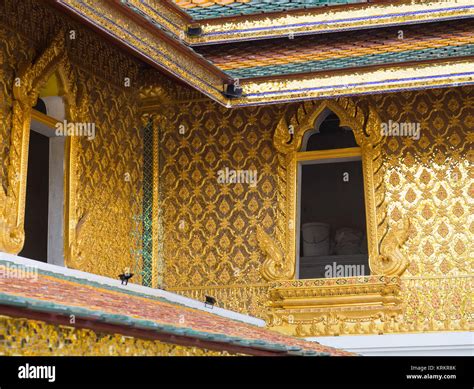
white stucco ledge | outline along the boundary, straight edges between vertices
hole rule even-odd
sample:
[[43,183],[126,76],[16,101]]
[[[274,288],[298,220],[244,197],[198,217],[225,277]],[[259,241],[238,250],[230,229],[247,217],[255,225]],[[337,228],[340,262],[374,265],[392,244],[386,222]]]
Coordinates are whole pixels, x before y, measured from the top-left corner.
[[316,337],[306,338],[306,340],[318,342],[323,345],[340,348],[366,356],[474,356],[474,332],[439,332],[437,333],[399,334],[369,335],[342,336],[332,337]]
[[144,295],[144,296],[157,297],[164,299],[170,302],[193,308],[213,314],[231,319],[261,327],[265,327],[265,321],[261,319],[215,306],[212,308],[206,307],[203,302],[189,298],[163,290],[152,288],[131,283],[127,285],[122,285],[120,280],[59,266],[29,259],[6,253],[0,252],[0,261],[9,262],[16,265],[21,265],[29,268],[33,268],[65,276],[88,281],[126,291],[130,291]]

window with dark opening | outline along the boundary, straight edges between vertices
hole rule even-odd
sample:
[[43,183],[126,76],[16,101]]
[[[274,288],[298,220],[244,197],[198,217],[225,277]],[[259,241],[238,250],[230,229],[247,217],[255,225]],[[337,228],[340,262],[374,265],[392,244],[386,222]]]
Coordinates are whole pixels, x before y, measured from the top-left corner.
[[32,130],[30,136],[28,162],[25,215],[25,242],[22,250],[19,254],[20,256],[44,262],[47,262],[48,224],[48,207],[49,185],[49,138]]
[[326,150],[331,149],[341,149],[345,148],[358,147],[358,146],[355,140],[353,132],[349,129],[344,128],[339,126],[340,122],[339,118],[334,114],[330,114],[320,125],[316,132],[311,135],[307,141],[306,146],[304,151]]
[[369,274],[367,244],[362,162],[360,156],[338,157],[338,150],[358,147],[353,132],[339,126],[339,118],[331,113],[303,143],[303,151],[314,151],[333,150],[330,157],[325,159],[317,158],[313,160],[305,160],[299,163],[299,279],[360,276]]

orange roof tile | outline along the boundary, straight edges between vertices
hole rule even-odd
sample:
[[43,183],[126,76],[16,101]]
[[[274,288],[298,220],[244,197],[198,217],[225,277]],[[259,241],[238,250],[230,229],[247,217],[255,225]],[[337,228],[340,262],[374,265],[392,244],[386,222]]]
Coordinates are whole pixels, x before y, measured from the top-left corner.
[[[163,298],[153,297],[132,292],[127,293],[120,289],[112,287],[42,271],[40,271],[36,280],[29,278],[16,278],[0,277],[0,313],[3,306],[11,304],[29,306],[34,307],[35,311],[42,310],[62,310],[66,309],[80,317],[84,309],[97,314],[112,317],[119,315],[125,322],[130,321],[130,325],[138,325],[142,322],[149,322],[155,325],[164,326],[160,331],[187,331],[191,334],[200,334],[200,336],[220,339],[224,350],[227,344],[237,340],[242,344],[252,344],[255,349],[255,342],[261,342],[263,348],[282,347],[300,349],[302,353],[311,352],[333,355],[351,355],[351,353],[284,335],[270,330],[171,302]],[[5,274],[5,263],[0,262],[0,273]]]

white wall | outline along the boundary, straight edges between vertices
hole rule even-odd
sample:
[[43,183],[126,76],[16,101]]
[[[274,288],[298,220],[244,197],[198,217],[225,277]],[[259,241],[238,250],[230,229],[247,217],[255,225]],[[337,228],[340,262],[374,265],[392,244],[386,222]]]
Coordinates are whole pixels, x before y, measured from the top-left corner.
[[439,333],[401,334],[371,335],[366,335],[327,337],[317,337],[307,338],[307,340],[316,341],[324,345],[335,347],[367,356],[474,356],[474,332],[441,332]]

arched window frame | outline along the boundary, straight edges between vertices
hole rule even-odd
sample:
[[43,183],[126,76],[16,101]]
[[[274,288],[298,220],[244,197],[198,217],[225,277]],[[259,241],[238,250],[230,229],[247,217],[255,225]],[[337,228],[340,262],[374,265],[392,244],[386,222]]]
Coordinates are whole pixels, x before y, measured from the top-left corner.
[[[64,99],[67,119],[73,122],[88,122],[89,100],[71,68],[66,51],[65,31],[60,31],[54,38],[51,43],[33,63],[21,69],[15,78],[22,81],[14,84],[13,91],[14,96],[10,151],[10,159],[8,169],[8,190],[0,190],[0,203],[4,205],[5,217],[0,217],[0,251],[17,254],[21,251],[25,238],[24,224],[25,210],[27,168],[29,144],[30,125],[33,114],[37,117],[38,113],[33,110],[42,89],[53,73],[57,73],[61,95]],[[75,215],[76,191],[76,154],[77,140],[73,137],[67,137],[65,149],[65,171],[64,194],[65,198],[64,213],[64,256],[66,267],[76,255],[74,251],[80,228],[88,214]]]
[[[303,103],[292,113],[284,112],[275,130],[273,144],[277,152],[277,186],[276,225],[272,231],[266,230],[261,226],[257,226],[257,239],[259,247],[265,256],[261,270],[263,278],[268,281],[294,280],[296,273],[296,183],[298,159],[313,158],[312,152],[300,153],[303,136],[308,130],[313,129],[316,121],[326,109],[334,112],[340,119],[340,126],[352,128],[359,150],[349,149],[337,152],[346,156],[361,154],[364,184],[368,246],[370,272],[374,275],[399,276],[405,271],[409,263],[399,248],[405,241],[390,233],[384,198],[385,191],[383,163],[383,136],[381,130],[381,121],[375,106],[367,103],[357,104],[349,98],[339,98],[334,100],[320,101],[310,101]],[[325,159],[332,150],[317,153]],[[403,236],[407,236],[409,222],[403,228]]]

